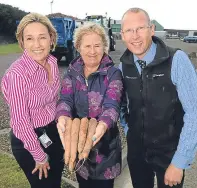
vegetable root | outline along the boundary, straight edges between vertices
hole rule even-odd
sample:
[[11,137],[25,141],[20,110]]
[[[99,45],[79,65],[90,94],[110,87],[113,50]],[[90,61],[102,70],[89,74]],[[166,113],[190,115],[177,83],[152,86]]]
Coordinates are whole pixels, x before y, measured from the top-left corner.
[[64,144],[65,148],[64,146],[65,151],[64,158],[65,164],[67,165],[70,159],[70,155],[71,151],[70,152],[71,148],[71,135],[72,119],[70,118],[68,119],[67,120],[65,129],[64,138]]
[[64,149],[65,151],[65,135],[62,131],[62,129],[61,129],[59,124],[57,124],[57,128],[61,142]]
[[79,135],[80,123],[80,119],[76,118],[75,118],[72,123],[71,130],[70,148],[70,153],[69,168],[70,171],[73,171],[75,163],[77,152],[78,141]]
[[81,120],[79,135],[78,149],[79,155],[83,150],[85,145],[87,134],[89,123],[88,125],[89,121],[87,117],[83,118]]
[[89,155],[90,151],[91,150],[93,145],[93,141],[92,138],[95,133],[98,122],[97,121],[95,118],[92,118],[89,120],[88,131],[86,142],[82,153],[81,154],[80,156],[79,154],[79,160],[83,159],[83,158],[87,159]]

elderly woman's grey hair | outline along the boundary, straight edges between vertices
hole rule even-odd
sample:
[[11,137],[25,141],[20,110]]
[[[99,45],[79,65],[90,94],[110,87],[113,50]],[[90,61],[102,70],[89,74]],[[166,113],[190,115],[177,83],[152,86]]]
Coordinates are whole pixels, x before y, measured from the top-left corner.
[[149,15],[145,10],[140,8],[134,7],[135,8],[131,8],[126,11],[123,15],[121,20],[123,20],[120,22],[124,23],[123,22],[124,17],[126,14],[131,12],[132,13],[137,13],[142,12],[146,15],[148,23],[148,25],[151,25],[151,21]]
[[104,51],[107,55],[108,54],[109,48],[109,39],[108,35],[103,27],[96,23],[89,22],[85,22],[85,23],[75,30],[74,37],[74,45],[77,50],[78,51],[79,51],[82,39],[84,35],[94,33],[100,36],[102,40],[103,44]]

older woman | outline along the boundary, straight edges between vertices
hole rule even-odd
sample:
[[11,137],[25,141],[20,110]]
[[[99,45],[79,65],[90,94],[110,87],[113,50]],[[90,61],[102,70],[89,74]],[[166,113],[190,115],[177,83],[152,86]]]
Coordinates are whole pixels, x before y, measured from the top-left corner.
[[2,91],[9,107],[10,114],[11,136],[11,144],[13,153],[18,163],[23,170],[32,188],[60,188],[61,177],[64,164],[63,163],[63,149],[57,130],[55,120],[55,112],[58,93],[60,85],[59,74],[56,60],[53,56],[49,55],[50,49],[56,45],[57,36],[56,31],[47,17],[41,15],[36,13],[32,13],[25,16],[20,22],[17,29],[16,37],[20,46],[23,50],[23,53],[21,57],[15,61],[7,71],[2,80]]
[[104,30],[101,26],[93,23],[87,23],[80,27],[75,31],[74,40],[75,48],[79,51],[80,56],[73,60],[70,64],[66,74],[63,80],[60,100],[58,102],[56,118],[58,119],[58,123],[62,128],[66,123],[69,118],[81,118],[85,117],[97,119],[98,123],[95,134],[93,137],[94,142],[94,146],[91,150],[88,158],[83,164],[82,160],[77,167],[77,178],[80,188],[113,188],[114,180],[120,173],[121,169],[121,148],[118,129],[117,122],[119,116],[120,104],[123,89],[121,73],[117,68],[115,68],[112,60],[108,55],[109,42]]

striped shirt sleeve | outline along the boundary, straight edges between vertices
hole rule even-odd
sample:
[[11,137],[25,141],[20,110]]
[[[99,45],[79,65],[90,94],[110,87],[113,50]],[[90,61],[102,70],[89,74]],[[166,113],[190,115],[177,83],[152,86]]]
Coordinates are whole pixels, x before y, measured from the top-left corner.
[[2,80],[2,91],[9,106],[10,115],[10,119],[14,135],[24,143],[24,148],[28,150],[33,157],[35,161],[39,162],[43,161],[46,157],[46,155],[41,147],[36,134],[34,130],[33,126],[31,123],[29,112],[27,104],[28,100],[27,96],[26,87],[24,80],[21,76],[13,72],[10,72],[6,74]]

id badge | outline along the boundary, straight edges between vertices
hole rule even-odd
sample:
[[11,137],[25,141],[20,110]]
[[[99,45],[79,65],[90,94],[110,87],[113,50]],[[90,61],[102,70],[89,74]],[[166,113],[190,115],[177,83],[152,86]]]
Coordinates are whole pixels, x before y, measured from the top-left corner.
[[42,135],[38,138],[43,146],[46,148],[48,148],[52,143],[51,139],[50,139],[46,133],[42,133],[44,134]]

